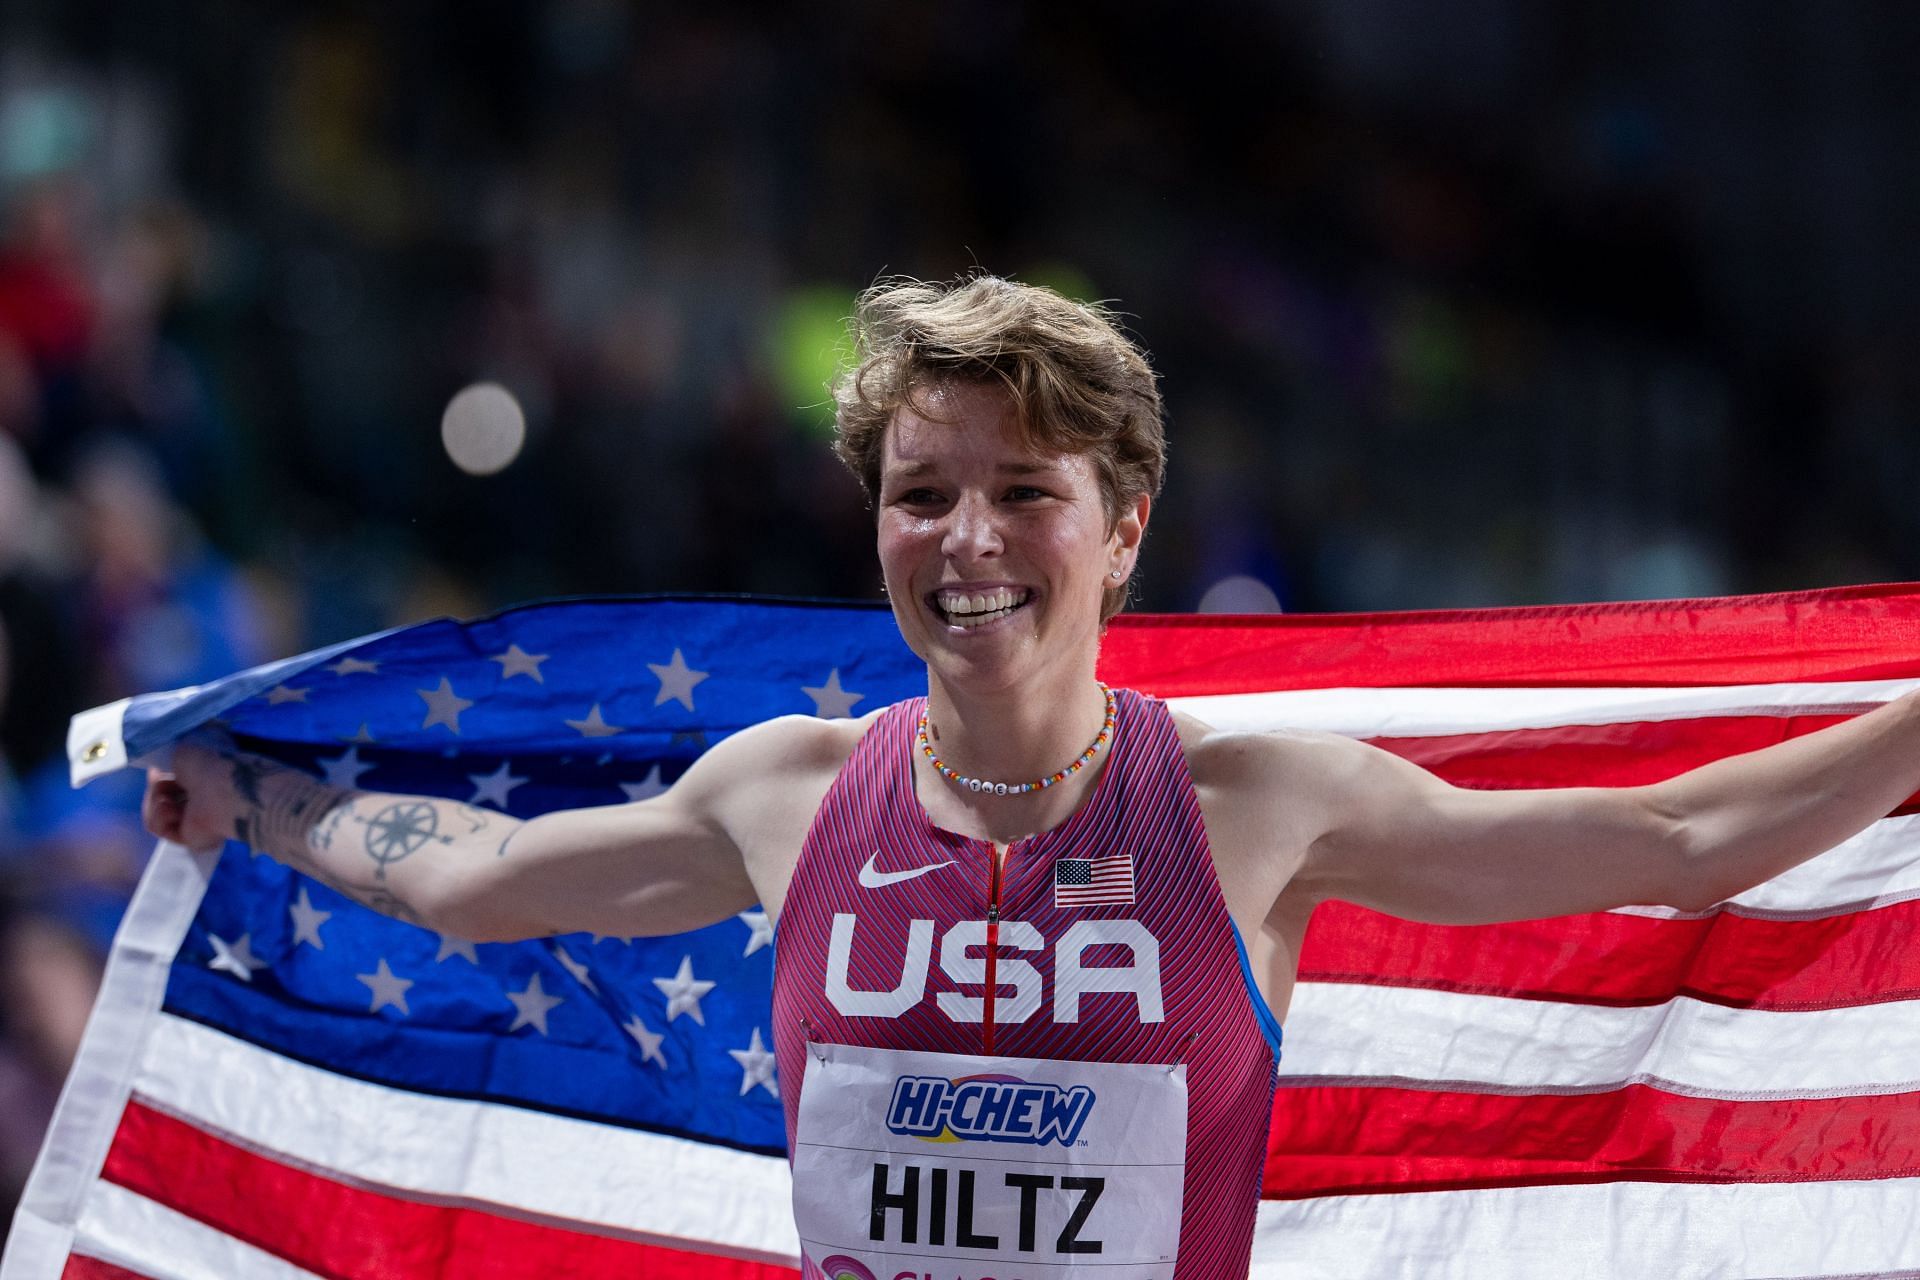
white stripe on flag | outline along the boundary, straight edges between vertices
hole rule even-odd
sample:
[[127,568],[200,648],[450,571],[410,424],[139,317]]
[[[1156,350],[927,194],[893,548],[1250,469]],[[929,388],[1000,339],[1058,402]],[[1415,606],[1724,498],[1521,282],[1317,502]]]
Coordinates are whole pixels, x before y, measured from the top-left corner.
[[143,1051],[149,1020],[162,1004],[172,960],[188,928],[218,855],[194,855],[180,845],[161,840],[156,846],[115,937],[101,987],[47,1133],[16,1211],[4,1258],[0,1258],[0,1280],[55,1280],[63,1271],[72,1229],[92,1194],[127,1098],[128,1082]]
[[791,1214],[791,1184],[785,1159],[511,1107],[427,1096],[346,1078],[275,1054],[196,1023],[161,1014],[133,1090],[140,1099],[267,1156],[359,1185],[540,1217],[604,1225],[614,1235],[797,1266],[798,1242]]
[[[1920,814],[1907,814],[1880,820],[1821,855],[1728,900],[1731,905],[1754,913],[1784,917],[1832,915],[1842,911],[1892,905],[1920,897]],[[1661,907],[1632,907],[1619,909],[1625,913],[1667,917],[1688,914]]]
[[1631,1280],[1821,1276],[1851,1280],[1911,1274],[1920,1267],[1920,1179],[1740,1185],[1620,1183],[1351,1196],[1261,1204],[1251,1277],[1257,1280],[1354,1280],[1361,1277],[1406,1277],[1421,1280]]
[[320,1280],[319,1276],[117,1185],[102,1181],[93,1185],[80,1217],[74,1251],[158,1280]]
[[1882,1094],[1920,1089],[1920,1002],[1904,1001],[1846,1008],[1785,1012],[1730,1008],[1684,998],[1646,1007],[1607,1007],[1356,984],[1300,983],[1287,1019],[1282,1085],[1361,1081],[1395,1081],[1541,1092],[1557,1089],[1587,1091],[1643,1081],[1672,1092],[1725,1099]]
[[[1441,736],[1501,730],[1736,715],[1745,710],[1777,715],[1798,709],[1827,714],[1866,709],[1920,686],[1920,681],[1901,681],[1786,684],[1693,688],[1333,689],[1174,698],[1171,704],[1225,730],[1264,731],[1292,726],[1364,738]],[[1889,905],[1920,896],[1920,814],[1882,820],[1823,855],[1728,901],[1756,912],[1790,915]],[[1659,907],[1626,909],[1633,914],[1672,916],[1682,913]]]
[[1866,710],[1920,687],[1920,679],[1861,682],[1820,682],[1666,688],[1652,687],[1352,688],[1293,690],[1170,698],[1171,705],[1220,729],[1257,731],[1284,727],[1316,730],[1356,737],[1404,736],[1418,737],[1585,724],[1667,720],[1748,714],[1779,715],[1801,709],[1826,715]]

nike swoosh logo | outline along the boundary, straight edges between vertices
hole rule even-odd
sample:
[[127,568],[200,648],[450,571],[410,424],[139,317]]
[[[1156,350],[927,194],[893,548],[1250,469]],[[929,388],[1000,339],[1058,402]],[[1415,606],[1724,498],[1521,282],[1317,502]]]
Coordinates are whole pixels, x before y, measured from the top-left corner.
[[858,873],[858,882],[864,888],[875,889],[909,880],[944,867],[954,865],[952,860],[924,865],[900,871],[882,872],[876,868],[877,851],[869,857]]

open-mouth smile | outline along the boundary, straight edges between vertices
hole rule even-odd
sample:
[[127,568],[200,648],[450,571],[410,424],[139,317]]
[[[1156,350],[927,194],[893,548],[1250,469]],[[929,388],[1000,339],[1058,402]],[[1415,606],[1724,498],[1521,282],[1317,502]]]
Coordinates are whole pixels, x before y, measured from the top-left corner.
[[1029,588],[1004,586],[971,591],[961,588],[943,588],[932,593],[927,598],[928,606],[950,626],[968,630],[979,628],[1011,616],[1031,602],[1033,594]]

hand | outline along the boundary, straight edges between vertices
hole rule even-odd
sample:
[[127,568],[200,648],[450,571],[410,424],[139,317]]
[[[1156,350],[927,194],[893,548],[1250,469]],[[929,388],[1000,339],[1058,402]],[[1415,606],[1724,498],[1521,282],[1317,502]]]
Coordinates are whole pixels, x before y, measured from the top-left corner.
[[171,771],[150,769],[142,809],[142,822],[151,833],[197,852],[217,851],[234,834],[242,803],[234,788],[231,760],[202,746],[182,742],[174,750]]

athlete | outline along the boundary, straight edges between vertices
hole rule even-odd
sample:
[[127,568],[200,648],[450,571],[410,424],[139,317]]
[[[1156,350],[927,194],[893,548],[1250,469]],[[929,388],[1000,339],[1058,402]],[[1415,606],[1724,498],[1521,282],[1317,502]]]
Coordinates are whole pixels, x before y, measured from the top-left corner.
[[785,717],[721,741],[658,799],[516,820],[437,798],[442,830],[473,834],[390,866],[368,853],[391,796],[336,790],[269,762],[187,746],[149,783],[145,818],[155,834],[201,849],[238,837],[378,910],[478,941],[587,930],[618,935],[676,934],[761,905],[779,923],[773,1021],[795,1176],[795,1211],[809,1276],[1047,1276],[1097,1262],[1103,1275],[1209,1280],[1246,1274],[1280,1035],[1303,934],[1316,903],[1337,898],[1424,922],[1487,923],[1651,903],[1702,910],[1841,842],[1920,788],[1920,711],[1910,696],[1816,733],[1645,787],[1493,792],[1456,789],[1390,754],[1344,738],[1306,733],[1228,733],[1094,678],[1100,639],[1135,570],[1165,458],[1159,398],[1148,362],[1103,310],[985,275],[943,285],[884,283],[863,297],[858,317],[863,363],[838,385],[839,451],[870,494],[886,590],[903,636],[928,667],[928,695],[849,722]]

